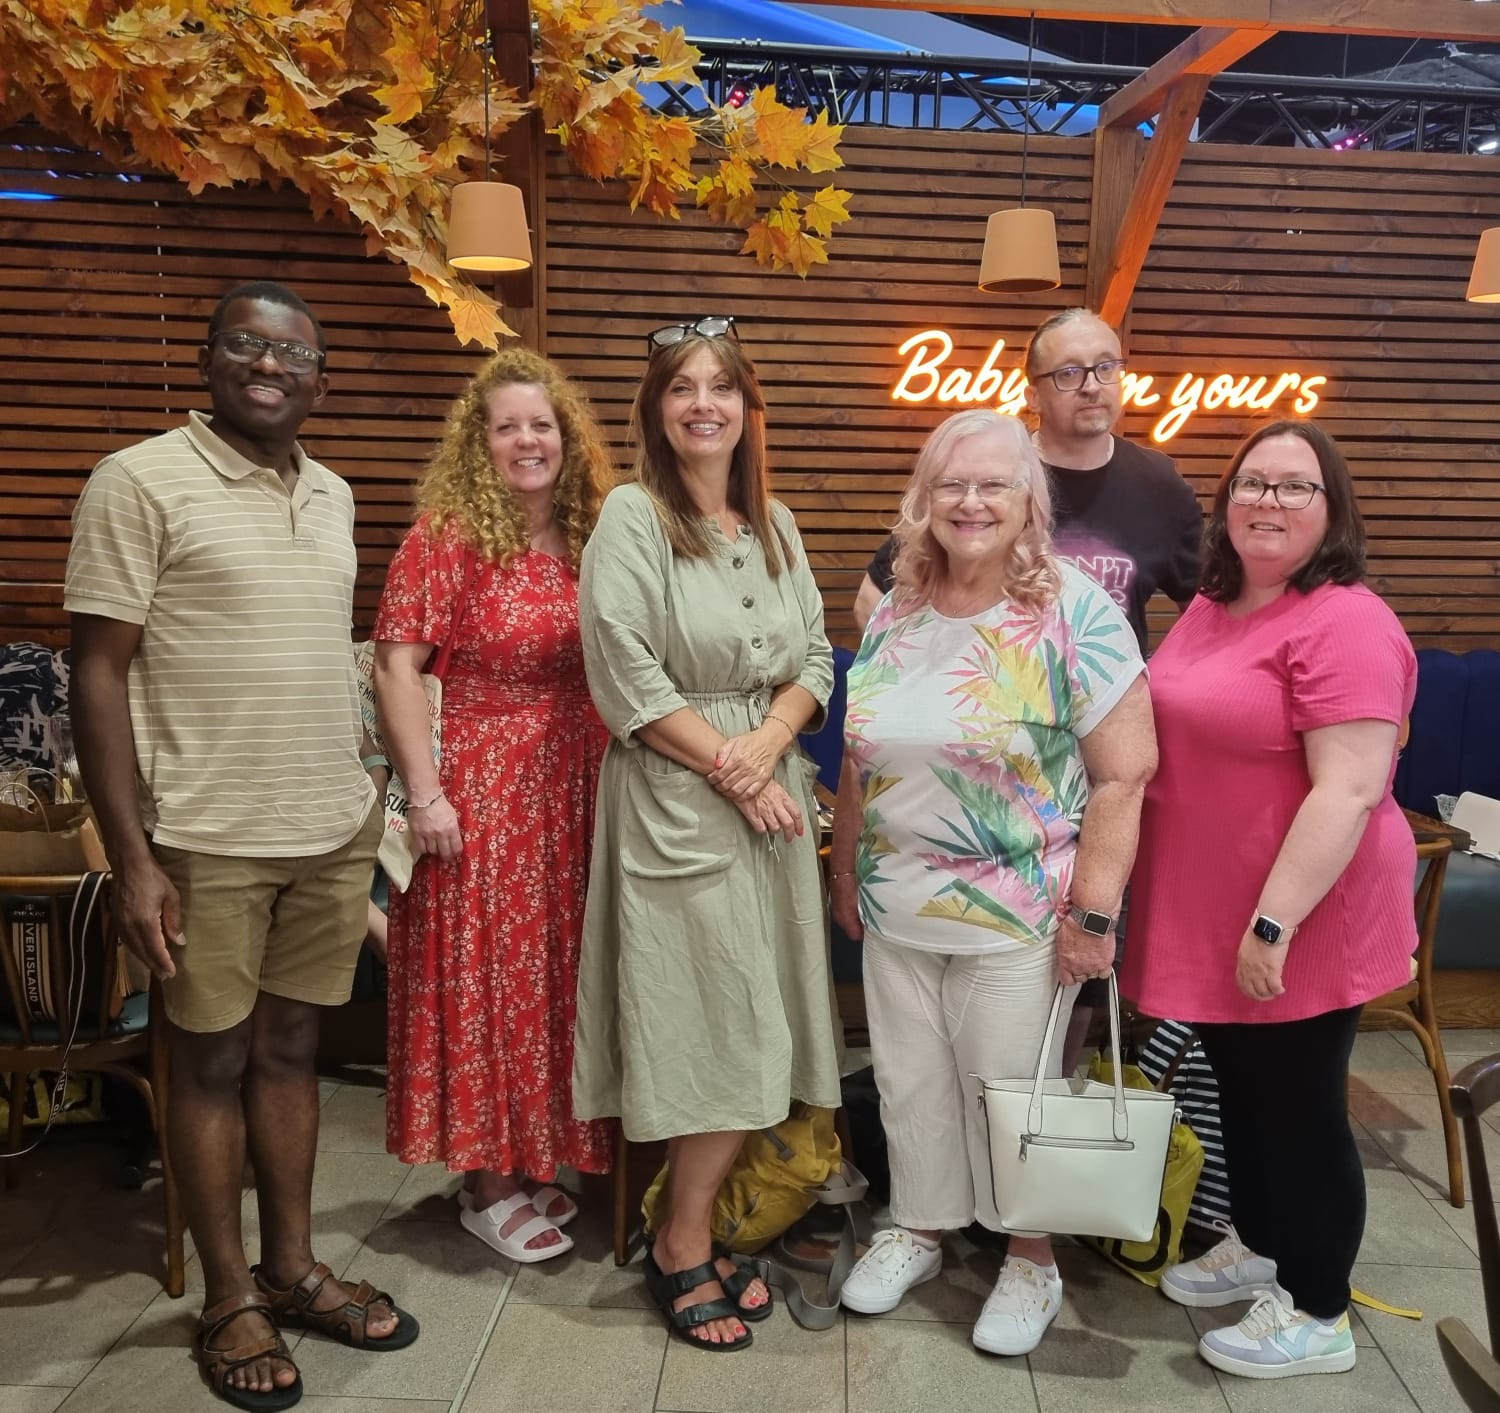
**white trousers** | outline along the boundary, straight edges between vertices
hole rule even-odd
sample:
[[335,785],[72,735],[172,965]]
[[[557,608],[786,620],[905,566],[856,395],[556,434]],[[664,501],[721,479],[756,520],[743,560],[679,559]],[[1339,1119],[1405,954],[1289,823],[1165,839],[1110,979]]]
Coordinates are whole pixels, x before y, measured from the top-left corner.
[[[978,1102],[979,1086],[970,1073],[994,1079],[1033,1076],[1056,985],[1055,949],[1049,944],[978,955],[934,953],[888,943],[867,932],[863,948],[864,984],[872,1055],[890,1161],[892,1221],[909,1229],[960,1229],[975,1221],[992,1230],[1002,1230],[993,1195],[986,1123]],[[1048,1066],[1049,1075],[1059,1075],[1067,1022],[1077,986],[1067,991]]]

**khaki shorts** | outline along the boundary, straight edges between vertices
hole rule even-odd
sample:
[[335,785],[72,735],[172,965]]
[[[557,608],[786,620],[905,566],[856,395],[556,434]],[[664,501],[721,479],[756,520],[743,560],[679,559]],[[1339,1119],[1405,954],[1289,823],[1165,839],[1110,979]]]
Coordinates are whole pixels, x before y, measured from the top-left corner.
[[380,801],[351,841],[326,854],[287,858],[230,857],[193,852],[153,844],[153,854],[180,894],[185,945],[168,944],[177,975],[161,983],[166,1012],[173,1025],[191,1032],[218,1032],[234,1027],[250,1015],[261,992],[322,1005],[338,1005],[348,1000],[367,921],[367,906],[377,849],[385,825]]

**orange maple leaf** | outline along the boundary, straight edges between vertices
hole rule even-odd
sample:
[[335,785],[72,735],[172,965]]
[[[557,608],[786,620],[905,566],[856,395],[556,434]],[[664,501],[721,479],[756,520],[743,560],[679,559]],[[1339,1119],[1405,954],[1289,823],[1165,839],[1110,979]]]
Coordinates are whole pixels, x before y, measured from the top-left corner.
[[829,124],[826,111],[820,111],[806,132],[803,151],[804,164],[810,172],[818,173],[835,169],[843,165],[843,159],[836,149],[844,130],[843,125]]
[[850,220],[847,204],[851,194],[831,185],[822,189],[806,202],[804,213],[806,225],[823,237],[829,236],[834,225]]

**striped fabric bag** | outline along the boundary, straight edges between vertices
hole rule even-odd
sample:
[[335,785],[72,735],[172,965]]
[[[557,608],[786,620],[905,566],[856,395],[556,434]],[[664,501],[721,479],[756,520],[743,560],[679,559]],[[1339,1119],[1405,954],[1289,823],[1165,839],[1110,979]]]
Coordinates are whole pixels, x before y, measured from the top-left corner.
[[1142,1072],[1177,1098],[1182,1115],[1197,1136],[1204,1150],[1204,1164],[1189,1210],[1188,1223],[1210,1242],[1220,1238],[1213,1224],[1231,1222],[1229,1184],[1223,1149],[1217,1082],[1199,1041],[1188,1024],[1170,1020],[1160,1022],[1140,1050],[1137,1061]]

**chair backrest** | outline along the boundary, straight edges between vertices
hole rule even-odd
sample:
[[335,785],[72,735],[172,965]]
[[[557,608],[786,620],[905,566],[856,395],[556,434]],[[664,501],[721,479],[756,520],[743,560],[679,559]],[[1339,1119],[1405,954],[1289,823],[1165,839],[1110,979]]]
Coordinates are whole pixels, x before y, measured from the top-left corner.
[[1500,1099],[1500,1053],[1474,1061],[1452,1078],[1449,1089],[1452,1108],[1463,1129],[1485,1301],[1490,1351],[1500,1350],[1500,1228],[1487,1170],[1482,1115]]
[[[25,903],[36,922],[47,929],[49,937],[67,942],[74,900],[84,875],[0,875],[0,906],[7,911],[0,924],[0,1013],[13,1018],[23,1045],[52,1045],[52,1037],[42,1038],[31,1021],[31,1008],[26,993],[27,984],[11,942],[9,918],[17,903]],[[89,962],[82,979],[82,1019],[76,1034],[76,1044],[85,1045],[104,1039],[110,1032],[111,1012],[119,1009],[113,1002],[120,989],[122,960],[115,936],[111,906],[112,892],[108,879],[99,894],[97,917],[91,925],[100,929],[96,936],[104,945],[87,949]],[[68,1041],[70,1026],[59,1035],[59,1041]],[[69,1014],[66,1005],[59,1000],[58,1009]]]

